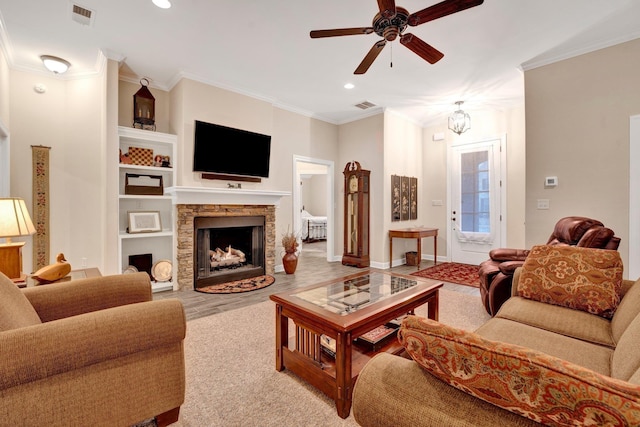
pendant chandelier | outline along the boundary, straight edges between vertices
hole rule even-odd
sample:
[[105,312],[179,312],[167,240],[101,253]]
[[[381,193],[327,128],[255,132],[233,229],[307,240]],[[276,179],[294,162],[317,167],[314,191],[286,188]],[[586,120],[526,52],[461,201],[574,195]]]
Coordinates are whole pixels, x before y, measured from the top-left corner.
[[454,103],[457,105],[457,110],[453,112],[451,116],[449,116],[448,121],[448,128],[459,135],[466,131],[470,129],[470,118],[469,114],[464,112],[460,107],[464,101],[458,101]]

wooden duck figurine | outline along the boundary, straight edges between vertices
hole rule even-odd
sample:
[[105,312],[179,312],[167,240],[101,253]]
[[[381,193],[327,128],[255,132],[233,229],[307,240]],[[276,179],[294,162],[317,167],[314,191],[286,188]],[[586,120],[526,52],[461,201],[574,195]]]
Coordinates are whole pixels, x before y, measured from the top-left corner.
[[63,253],[59,253],[56,258],[56,263],[46,266],[40,269],[33,274],[32,277],[37,280],[41,283],[50,283],[58,280],[68,275],[71,270],[71,265],[67,262]]

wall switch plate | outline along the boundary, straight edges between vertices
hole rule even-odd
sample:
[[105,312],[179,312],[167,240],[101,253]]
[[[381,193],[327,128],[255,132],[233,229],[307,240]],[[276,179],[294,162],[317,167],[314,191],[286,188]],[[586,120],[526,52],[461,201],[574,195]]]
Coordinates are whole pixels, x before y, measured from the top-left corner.
[[537,199],[537,209],[542,210],[548,210],[550,207],[550,200],[548,199]]
[[443,205],[443,201],[441,200],[432,200],[432,206],[441,206]]

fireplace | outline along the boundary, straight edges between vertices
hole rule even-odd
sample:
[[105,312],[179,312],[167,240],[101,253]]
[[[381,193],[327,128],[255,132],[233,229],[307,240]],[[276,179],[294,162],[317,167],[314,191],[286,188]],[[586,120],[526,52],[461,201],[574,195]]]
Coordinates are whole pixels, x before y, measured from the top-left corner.
[[210,285],[264,275],[265,271],[265,216],[233,216],[229,217],[194,217],[195,250],[194,259],[194,286],[197,288]]
[[[171,195],[172,201],[176,208],[176,220],[177,224],[176,233],[176,257],[178,289],[183,290],[195,289],[197,237],[195,222],[195,218],[219,218],[260,217],[264,218],[263,234],[264,238],[264,274],[274,274],[276,255],[276,207],[282,197],[289,197],[292,193],[282,191],[221,188],[186,187],[179,186],[165,188],[165,193]],[[220,243],[221,249],[226,243]]]

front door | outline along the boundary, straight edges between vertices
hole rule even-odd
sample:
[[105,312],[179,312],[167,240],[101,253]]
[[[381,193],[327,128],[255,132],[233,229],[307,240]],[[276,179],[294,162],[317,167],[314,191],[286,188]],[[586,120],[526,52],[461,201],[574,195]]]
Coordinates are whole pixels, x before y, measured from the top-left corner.
[[476,265],[487,259],[490,250],[501,246],[502,237],[501,228],[501,202],[502,198],[501,177],[502,161],[501,148],[504,144],[501,138],[453,146],[450,149],[450,221],[451,261]]

